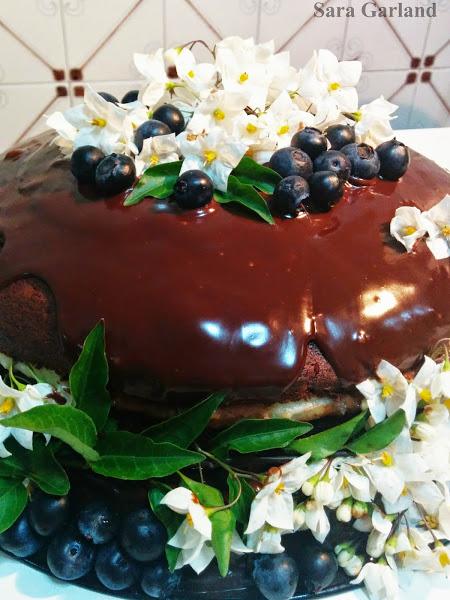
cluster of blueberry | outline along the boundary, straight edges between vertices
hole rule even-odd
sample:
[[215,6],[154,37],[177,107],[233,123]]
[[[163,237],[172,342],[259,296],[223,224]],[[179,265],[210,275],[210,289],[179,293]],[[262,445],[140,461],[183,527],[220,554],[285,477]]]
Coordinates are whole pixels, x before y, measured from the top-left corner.
[[35,491],[28,508],[9,530],[0,535],[0,548],[19,558],[27,558],[46,548],[46,559],[49,570],[56,577],[65,581],[75,581],[94,571],[98,579],[107,590],[118,591],[125,590],[139,582],[145,594],[151,598],[164,598],[170,596],[179,583],[180,573],[170,573],[163,553],[167,539],[165,530],[148,508],[142,508],[128,513],[121,520],[109,502],[97,499],[75,511],[70,497],[54,497]]
[[275,189],[271,204],[272,209],[280,215],[290,217],[295,216],[302,205],[309,212],[326,212],[341,198],[347,181],[354,183],[372,179],[378,176],[390,180],[397,180],[406,172],[410,161],[409,152],[406,146],[395,139],[383,143],[375,149],[367,144],[355,142],[355,132],[353,127],[348,125],[335,125],[329,127],[324,134],[312,127],[307,127],[295,134],[291,141],[291,146],[277,150],[270,159],[269,166],[283,177]]
[[[94,185],[100,194],[106,196],[117,194],[131,187],[135,183],[136,173],[134,161],[128,156],[114,153],[107,156],[99,149],[93,146],[87,145],[76,148],[71,159],[71,171],[78,181],[83,184]],[[144,139],[173,133],[178,134],[185,128],[185,121],[183,115],[174,105],[164,104],[154,111],[152,118],[146,121],[136,129],[134,141],[139,152],[142,150]],[[131,90],[123,97],[121,103],[126,104],[137,100],[138,90]],[[106,92],[99,93],[106,101],[118,104],[118,98]]]

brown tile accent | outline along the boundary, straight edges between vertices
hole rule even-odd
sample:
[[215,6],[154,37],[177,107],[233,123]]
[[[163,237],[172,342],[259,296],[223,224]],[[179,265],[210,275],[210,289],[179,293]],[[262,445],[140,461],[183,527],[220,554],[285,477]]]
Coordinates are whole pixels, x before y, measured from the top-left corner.
[[55,81],[59,81],[64,80],[65,76],[65,71],[62,69],[54,69],[52,70]]
[[431,81],[431,78],[432,74],[430,71],[426,71],[422,73],[421,80],[423,83],[427,83]]
[[75,97],[83,97],[84,95],[84,86],[79,85],[74,87],[73,89]]
[[66,86],[57,86],[56,89],[56,95],[59,97],[64,97],[68,96],[68,90]]
[[419,67],[421,62],[421,59],[417,57],[412,57],[411,59],[410,68],[415,69]]
[[416,82],[417,78],[417,73],[413,72],[411,72],[407,74],[406,80],[406,84],[412,84]]
[[78,68],[72,68],[69,73],[70,75],[70,79],[74,81],[79,81],[83,80],[83,76],[82,69]]
[[435,56],[436,55],[427,55],[424,60],[424,64],[426,67],[430,67],[434,64]]

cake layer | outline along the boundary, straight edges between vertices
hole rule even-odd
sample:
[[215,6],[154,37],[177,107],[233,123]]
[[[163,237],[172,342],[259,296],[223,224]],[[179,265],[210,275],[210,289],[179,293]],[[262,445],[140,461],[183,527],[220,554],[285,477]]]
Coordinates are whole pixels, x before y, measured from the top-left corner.
[[[98,320],[105,318],[108,354],[113,373],[127,380],[137,378],[170,390],[234,388],[236,397],[251,397],[254,391],[274,397],[301,377],[309,342],[315,342],[335,372],[338,388],[354,384],[372,374],[381,357],[405,371],[414,366],[425,352],[450,331],[448,300],[450,293],[449,261],[437,261],[422,243],[411,256],[389,238],[388,225],[399,205],[414,205],[426,211],[450,190],[450,175],[425,158],[414,153],[408,172],[399,183],[379,180],[366,187],[347,187],[343,199],[328,214],[303,214],[292,220],[277,219],[273,227],[248,215],[213,203],[199,211],[181,211],[168,201],[149,199],[134,207],[123,207],[124,194],[100,200],[87,189],[79,189],[67,163],[47,134],[30,142],[21,150],[8,153],[0,164],[0,230],[4,243],[0,253],[0,289],[31,275],[51,290],[51,299],[46,308],[29,318],[36,335],[13,340],[8,324],[23,317],[20,300],[1,303],[0,350],[15,349],[14,356],[62,369]],[[53,341],[40,346],[36,341],[45,315],[55,321]]]

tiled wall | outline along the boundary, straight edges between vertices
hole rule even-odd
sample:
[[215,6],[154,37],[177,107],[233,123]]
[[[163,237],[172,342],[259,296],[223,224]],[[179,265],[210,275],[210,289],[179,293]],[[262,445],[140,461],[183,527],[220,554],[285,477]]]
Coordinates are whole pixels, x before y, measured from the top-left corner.
[[[365,69],[360,86],[360,95],[363,101],[382,93],[400,106],[396,127],[429,127],[450,125],[449,109],[450,87],[450,0],[436,0],[437,18],[366,18],[359,16],[363,0],[324,0],[326,7],[354,7],[355,17],[318,18],[313,15],[315,0],[0,0],[0,151],[20,139],[46,128],[42,115],[78,102],[83,93],[83,82],[91,82],[97,90],[109,91],[119,96],[136,85],[137,75],[132,62],[132,54],[201,38],[209,43],[228,35],[252,36],[261,41],[275,38],[277,49],[290,49],[293,64],[303,65],[314,48],[329,47],[341,58],[362,60]],[[429,6],[432,0],[404,0],[404,5]],[[384,6],[398,5],[392,0],[374,0]]]

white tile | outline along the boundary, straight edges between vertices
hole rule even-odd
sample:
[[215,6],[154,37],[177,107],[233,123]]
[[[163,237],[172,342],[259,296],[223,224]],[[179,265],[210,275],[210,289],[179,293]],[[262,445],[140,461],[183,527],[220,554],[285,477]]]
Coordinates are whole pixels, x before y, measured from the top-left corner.
[[62,0],[64,25],[67,44],[68,63],[71,69],[82,69],[84,80],[95,79],[133,79],[137,76],[132,59],[133,53],[153,50],[163,45],[163,0],[95,0],[73,1]]
[[310,0],[303,1],[281,0],[261,0],[261,9],[259,39],[262,42],[274,39],[278,49],[282,46],[303,26],[308,19],[312,18],[313,12],[313,2]]
[[[436,75],[437,71],[431,74],[431,82],[419,82],[418,84],[409,126],[412,128],[437,127],[446,126],[449,118],[449,112],[442,95],[442,83]],[[448,100],[448,72],[446,76],[447,102]]]
[[[209,24],[218,32],[220,37],[222,38],[232,35],[237,35],[243,37],[256,37],[257,31],[259,0],[223,0],[190,0],[191,6],[196,9]],[[171,19],[171,13],[168,11],[167,19]]]
[[[65,71],[65,61],[63,37],[61,27],[59,0],[38,0],[34,1],[26,0],[5,0],[1,2],[0,15],[0,40],[1,56],[0,61],[6,72],[3,81],[11,82],[24,81],[54,81],[52,69]],[[16,65],[16,56],[19,62]],[[21,45],[19,40],[24,41]]]
[[31,85],[0,85],[0,119],[2,135],[0,139],[0,152],[8,148],[22,138],[30,137],[46,129],[44,114],[49,114],[55,110],[63,110],[69,106],[69,97],[57,97],[55,84],[33,84]]
[[[450,2],[446,0],[437,1],[437,17],[431,20],[431,25],[424,54],[428,66],[439,67],[450,67],[450,44],[449,40],[450,20]],[[426,57],[429,57],[428,62]]]

